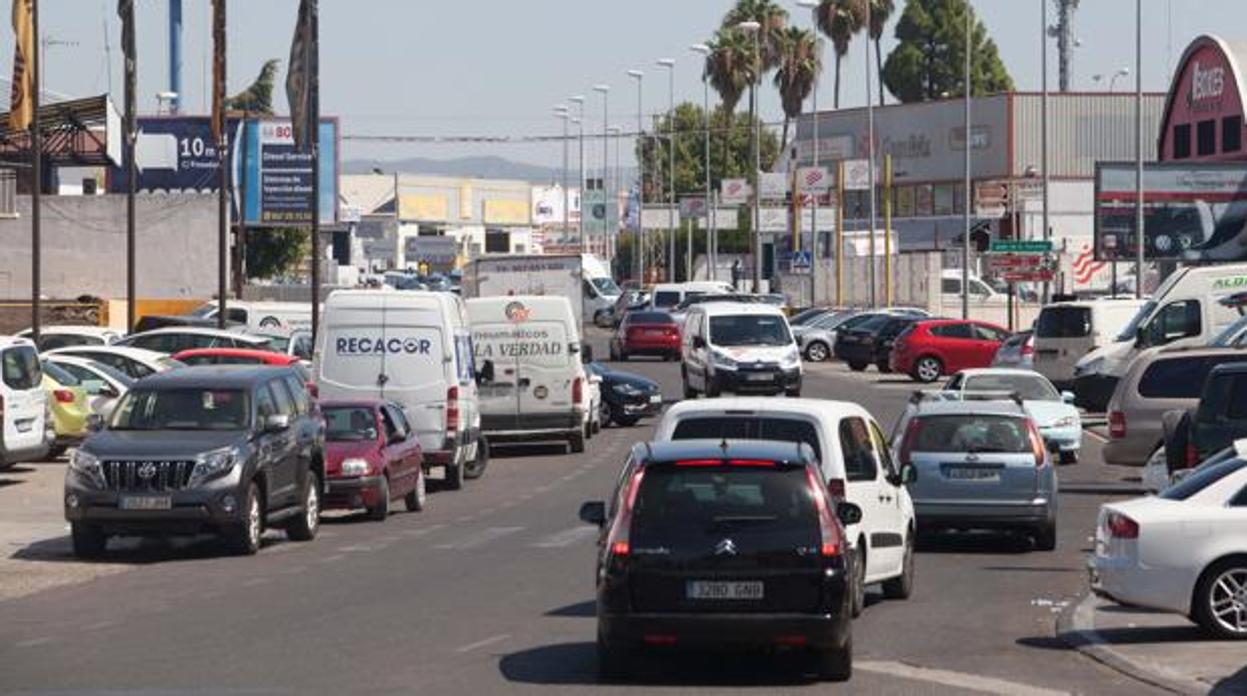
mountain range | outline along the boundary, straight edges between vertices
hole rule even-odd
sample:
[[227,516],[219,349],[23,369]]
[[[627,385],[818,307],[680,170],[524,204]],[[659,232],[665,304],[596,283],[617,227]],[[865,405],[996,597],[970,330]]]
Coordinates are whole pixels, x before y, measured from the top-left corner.
[[[471,156],[441,160],[417,157],[383,161],[373,160],[345,160],[342,165],[342,174],[368,174],[378,170],[386,174],[399,173],[495,179],[521,180],[536,184],[558,183],[562,178],[562,169],[518,162],[495,156]],[[622,174],[626,179],[632,177],[632,169],[625,169]],[[574,167],[569,176],[574,180],[576,173]]]

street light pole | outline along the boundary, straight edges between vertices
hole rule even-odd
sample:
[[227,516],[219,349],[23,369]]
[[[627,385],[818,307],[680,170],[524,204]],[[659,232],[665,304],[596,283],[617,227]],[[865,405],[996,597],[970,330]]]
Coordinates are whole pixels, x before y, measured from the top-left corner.
[[584,224],[585,219],[584,150],[584,132],[583,125],[585,96],[577,95],[568,99],[578,106],[578,116],[571,121],[578,126],[578,147],[579,151],[578,160],[578,187],[580,199],[580,214],[578,222],[579,245],[582,254],[586,251],[586,242]]
[[753,227],[751,236],[753,256],[752,272],[753,290],[756,293],[761,291],[761,269],[760,192],[760,120],[757,116],[756,86],[760,80],[761,65],[760,47],[761,39],[761,24],[755,21],[746,21],[738,24],[738,28],[751,34],[754,39],[754,58],[750,78],[750,105],[751,133],[753,156]]
[[[604,203],[609,211],[609,203],[606,197],[608,173],[607,169],[609,158],[608,151],[609,141],[608,137],[609,119],[609,107],[608,103],[610,87],[604,84],[594,85],[593,90],[602,95],[603,101],[602,150],[603,154],[601,179],[599,183],[603,192]],[[608,225],[609,219],[603,219],[603,254],[609,261],[610,255],[607,249],[609,237]]]
[[656,65],[667,68],[669,75],[668,149],[669,158],[668,185],[668,198],[669,224],[668,237],[667,278],[668,282],[675,282],[675,253],[676,223],[675,210],[676,202],[675,179],[675,115],[674,92],[674,59],[660,59]]
[[568,138],[569,133],[568,122],[570,118],[568,107],[560,104],[554,107],[555,115],[563,122],[562,148],[563,146],[562,160],[563,216],[562,234],[565,243],[569,236],[570,230],[570,202],[569,177],[569,161]]
[[645,233],[643,224],[644,202],[644,181],[643,134],[644,130],[642,101],[643,95],[643,71],[634,69],[627,72],[629,77],[636,80],[637,88],[637,121],[636,154],[638,177],[638,203],[637,226],[633,254],[637,264],[638,271],[637,275],[639,284],[643,287],[645,283]]
[[[1048,0],[1040,0],[1042,12],[1041,43],[1042,87],[1041,134],[1042,198],[1042,213],[1043,239],[1048,242],[1051,238],[1049,186],[1049,127],[1048,123],[1049,113],[1048,60],[1047,44]],[[1050,302],[1051,286],[1049,282],[1044,282],[1042,300],[1045,305]]]
[[619,221],[623,208],[619,206],[619,189],[622,178],[621,172],[620,143],[623,131],[622,127],[615,125],[608,126],[608,131],[613,137],[615,148],[615,162],[611,177],[614,187],[607,190],[608,204],[613,198],[617,209],[616,224],[613,230],[608,226],[606,235],[608,255],[607,263],[608,267],[613,269],[613,263],[617,255],[617,240],[619,229]]
[[[817,305],[815,298],[816,290],[816,277],[818,241],[818,224],[817,226],[819,198],[816,193],[812,198],[811,213],[810,238],[809,246],[811,263],[810,268],[810,306]],[[816,167],[820,166],[819,157],[819,122],[818,91],[821,73],[815,76],[812,99],[813,152],[811,166]],[[814,23],[817,27],[817,9],[820,4],[819,0],[797,0],[797,6],[810,10],[815,15]],[[868,105],[870,101],[868,89],[867,96]]]
[[[709,95],[709,85],[704,68],[704,61],[708,59],[710,52],[710,47],[705,44],[696,44],[689,48],[703,57],[703,73],[702,78],[704,95],[703,100],[704,142],[705,156],[704,160],[705,174],[706,228],[706,254],[708,269],[707,278],[712,281],[716,279],[717,250],[715,243],[715,207],[712,200],[711,182],[710,131],[711,127]],[[692,262],[690,258],[688,267],[692,269]],[[690,257],[691,255],[691,234],[690,236]],[[690,272],[689,280],[693,280]]]
[[962,245],[961,304],[963,319],[969,319],[969,294],[968,290],[969,276],[972,195],[971,190],[971,164],[972,140],[971,107],[971,86],[972,20],[971,7],[967,4],[965,10],[964,111],[964,225]]
[[1141,71],[1142,49],[1142,0],[1136,0],[1136,54],[1135,77],[1136,84],[1135,103],[1136,149],[1136,190],[1135,213],[1136,244],[1135,293],[1136,299],[1143,299],[1144,293],[1143,270],[1145,255],[1145,242],[1143,195],[1144,191],[1143,180],[1143,146],[1144,142],[1142,108],[1142,78]]
[[[876,207],[876,184],[874,108],[872,95],[872,75],[870,41],[863,41],[865,48],[866,98],[868,121],[868,140],[867,147],[869,167],[869,215],[870,219],[869,242],[870,264],[869,272],[870,290],[869,295],[871,307],[877,307],[877,268],[876,225],[877,212]],[[872,1],[868,0],[864,3],[866,10],[866,18],[865,27],[870,28]]]

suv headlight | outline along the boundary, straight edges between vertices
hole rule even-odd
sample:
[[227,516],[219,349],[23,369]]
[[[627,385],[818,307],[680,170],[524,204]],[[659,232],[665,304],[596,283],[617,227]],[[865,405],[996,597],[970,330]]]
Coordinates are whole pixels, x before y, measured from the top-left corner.
[[633,385],[625,383],[614,385],[613,389],[616,393],[627,396],[636,396],[642,394],[642,391]]
[[714,366],[719,368],[732,370],[736,369],[737,365],[735,360],[726,354],[713,350],[711,352],[711,361]]
[[1083,376],[1099,372],[1105,361],[1104,357],[1098,357],[1085,363],[1079,363],[1075,365],[1074,372],[1075,377]]
[[215,478],[222,476],[232,471],[240,460],[239,452],[234,448],[230,447],[203,453],[198,456],[191,476],[186,487],[195,487]]
[[344,476],[363,476],[367,474],[369,469],[369,465],[368,461],[362,458],[348,458],[343,461],[341,467],[341,474]]
[[780,361],[782,366],[790,368],[800,366],[801,361],[799,351],[794,345],[782,356]]
[[101,466],[97,457],[81,449],[76,449],[71,452],[69,460],[69,466],[70,470],[91,482],[96,488],[105,488],[105,483]]

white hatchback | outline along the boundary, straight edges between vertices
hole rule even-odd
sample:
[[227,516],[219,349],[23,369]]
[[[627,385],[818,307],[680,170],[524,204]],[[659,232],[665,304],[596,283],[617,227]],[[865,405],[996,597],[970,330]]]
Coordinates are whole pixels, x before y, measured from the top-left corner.
[[859,573],[854,585],[853,612],[858,615],[864,605],[864,589],[867,584],[881,583],[886,597],[904,599],[910,596],[914,580],[913,558],[916,528],[914,510],[906,485],[913,473],[894,460],[881,428],[870,413],[856,403],[808,399],[781,399],[752,397],[680,402],[668,410],[656,428],[655,441],[701,439],[772,440],[804,443],[812,446],[832,495],[857,505],[863,510],[862,521],[846,530],[859,563],[853,564]]

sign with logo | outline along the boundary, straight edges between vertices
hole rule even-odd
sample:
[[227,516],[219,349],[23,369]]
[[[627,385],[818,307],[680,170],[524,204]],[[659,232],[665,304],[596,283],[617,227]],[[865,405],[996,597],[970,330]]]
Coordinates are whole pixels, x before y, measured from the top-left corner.
[[720,202],[727,205],[738,205],[745,204],[748,200],[752,193],[751,187],[745,179],[725,179],[721,181],[720,192]]
[[825,195],[831,188],[832,178],[828,170],[823,167],[803,167],[797,170],[798,189],[803,193]]
[[504,314],[509,322],[514,323],[521,323],[527,321],[531,312],[521,301],[512,301],[507,304],[504,309]]
[[706,199],[703,197],[693,197],[680,199],[680,216],[682,220],[695,220],[704,217],[707,211]]
[[338,125],[336,119],[322,119],[319,125],[319,205],[312,203],[313,173],[311,153],[295,152],[291,122],[285,119],[250,120],[243,130],[240,147],[235,150],[233,183],[243,202],[243,223],[250,226],[306,226],[312,223],[313,210],[318,210],[321,224],[337,223],[338,203]]
[[[205,116],[185,117],[141,117],[137,119],[138,133],[136,140],[135,158],[138,171],[138,190],[144,192],[214,192],[219,190],[219,156],[209,117]],[[113,167],[108,178],[110,193],[123,193],[127,191],[126,170],[121,167]],[[231,119],[226,123],[231,143],[237,143],[241,120]]]
[[759,180],[760,197],[764,200],[782,200],[786,197],[790,189],[789,174],[781,172],[776,173],[768,172],[761,172]]
[[988,181],[975,184],[975,208],[976,216],[984,218],[1001,218],[1007,213],[1009,202],[1009,186],[1008,182]]
[[870,161],[866,159],[844,160],[844,189],[851,191],[866,191],[870,190],[870,180],[871,172]]
[[430,336],[409,335],[405,336],[391,336],[364,333],[358,334],[339,334],[333,337],[334,352],[342,357],[365,357],[385,355],[395,355],[428,356],[432,351],[434,343],[433,335],[437,332],[430,331]]
[[784,232],[788,230],[789,226],[789,210],[785,207],[768,207],[766,208],[760,208],[758,212],[759,218],[759,231],[764,232]]
[[796,251],[792,253],[791,266],[791,272],[798,274],[806,274],[810,273],[813,263],[812,253],[808,251]]
[[454,266],[458,253],[456,238],[448,236],[410,236],[405,239],[404,244],[405,261],[407,266],[418,264],[431,270],[448,271]]

